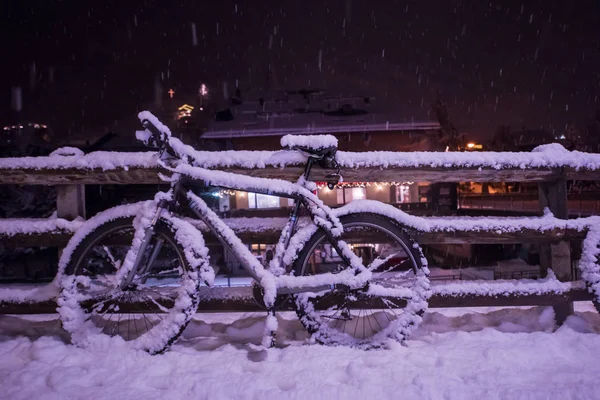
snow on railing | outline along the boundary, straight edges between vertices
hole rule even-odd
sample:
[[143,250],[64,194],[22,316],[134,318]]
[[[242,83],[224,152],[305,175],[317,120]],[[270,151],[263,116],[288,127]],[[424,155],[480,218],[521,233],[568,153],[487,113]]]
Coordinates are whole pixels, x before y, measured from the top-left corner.
[[[488,168],[499,170],[510,168],[523,170],[533,168],[571,168],[575,170],[600,170],[600,154],[595,154],[576,151],[568,151],[558,144],[539,146],[534,152],[389,152],[385,151],[355,152],[337,151],[337,160],[342,168],[357,169],[368,167],[385,169],[394,167],[407,168]],[[85,155],[8,158],[0,159],[0,170],[31,169],[51,170],[56,169],[100,169],[104,171],[137,167],[148,168],[156,168],[158,159],[155,152],[136,152],[130,153],[97,151]],[[238,168],[259,169],[271,167],[280,168],[302,164],[306,161],[306,156],[296,151],[218,151],[214,152],[193,150],[196,165],[205,168]]]

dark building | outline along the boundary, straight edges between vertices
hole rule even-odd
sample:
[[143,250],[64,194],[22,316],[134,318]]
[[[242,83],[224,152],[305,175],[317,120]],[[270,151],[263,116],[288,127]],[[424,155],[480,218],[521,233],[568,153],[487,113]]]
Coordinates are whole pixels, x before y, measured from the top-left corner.
[[403,117],[401,109],[394,115],[378,113],[373,99],[369,97],[343,96],[330,96],[320,90],[288,90],[270,96],[260,95],[248,96],[237,91],[236,96],[230,99],[227,107],[217,112],[202,137],[206,147],[213,149],[252,150],[276,150],[281,148],[279,141],[280,137],[287,134],[304,135],[331,134],[338,138],[340,150],[353,151],[387,150],[392,151],[425,151],[435,149],[436,139],[439,135],[440,127],[439,123],[426,118],[418,119]]

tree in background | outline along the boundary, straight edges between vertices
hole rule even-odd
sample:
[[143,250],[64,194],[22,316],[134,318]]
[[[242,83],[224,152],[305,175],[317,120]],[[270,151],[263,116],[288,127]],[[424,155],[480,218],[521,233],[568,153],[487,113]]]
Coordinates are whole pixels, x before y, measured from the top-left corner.
[[600,109],[597,109],[594,117],[585,130],[583,134],[583,138],[582,151],[597,153],[600,152]]
[[440,125],[439,144],[439,150],[445,150],[446,148],[450,151],[455,151],[465,149],[465,135],[460,134],[450,119],[446,104],[441,99],[440,93],[438,90],[436,97],[436,102],[433,104],[432,109]]
[[491,143],[491,151],[515,151],[515,141],[511,126],[506,125],[501,125],[496,132]]

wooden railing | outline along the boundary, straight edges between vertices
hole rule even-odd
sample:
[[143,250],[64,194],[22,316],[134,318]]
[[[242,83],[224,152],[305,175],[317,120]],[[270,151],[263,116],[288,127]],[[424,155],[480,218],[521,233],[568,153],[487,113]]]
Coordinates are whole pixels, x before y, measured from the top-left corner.
[[[468,167],[450,166],[362,166],[355,168],[343,168],[342,173],[346,181],[375,182],[407,181],[426,182],[536,182],[539,188],[537,203],[540,211],[546,207],[557,217],[566,219],[569,215],[566,186],[567,180],[600,180],[600,168],[546,167],[504,167],[477,165],[478,157],[483,153],[478,153]],[[0,184],[41,185],[54,185],[57,189],[57,216],[69,220],[85,216],[85,196],[84,185],[90,184],[99,185],[154,184],[160,183],[159,173],[169,173],[159,168],[130,165],[119,165],[102,168],[91,168],[84,166],[73,166],[49,168],[33,168],[27,161],[21,164],[17,161],[8,163],[0,161]],[[551,268],[561,281],[571,281],[571,264],[570,241],[580,241],[586,234],[575,229],[533,230],[524,229],[518,232],[500,233],[494,230],[439,232],[414,232],[419,243],[516,243],[533,242],[541,245],[540,261],[543,270]],[[3,246],[64,246],[73,232],[65,228],[51,231],[29,234],[0,235],[0,240]],[[219,167],[220,170],[243,174],[247,176],[276,178],[294,181],[301,175],[302,165],[292,164],[284,168],[268,165],[263,168],[245,168],[241,166]],[[552,299],[561,319],[571,311],[570,301],[574,298],[590,298],[584,290],[578,289],[576,293],[560,295],[560,300]],[[495,298],[476,296],[468,300],[456,300],[438,304],[491,305],[500,302]],[[331,171],[315,168],[312,177],[316,181],[323,180]],[[266,243],[276,240],[276,231],[261,233],[261,242]],[[534,296],[535,301],[542,304],[547,301]],[[256,240],[256,234],[248,232],[249,238]],[[397,158],[405,157],[405,153],[398,153]],[[516,299],[512,304],[520,303]]]
[[[500,210],[526,212],[539,212],[539,199],[537,193],[499,193],[495,194],[463,194],[459,195],[458,200],[459,208],[463,209],[478,210]],[[567,200],[569,215],[600,215],[600,193],[569,193]]]

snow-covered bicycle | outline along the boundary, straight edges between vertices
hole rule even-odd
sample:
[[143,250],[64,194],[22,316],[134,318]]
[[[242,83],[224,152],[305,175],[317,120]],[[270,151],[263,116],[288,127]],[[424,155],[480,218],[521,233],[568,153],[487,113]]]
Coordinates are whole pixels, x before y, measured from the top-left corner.
[[[277,327],[275,311],[282,297],[290,298],[302,323],[318,342],[328,344],[346,344],[366,348],[383,345],[389,339],[403,340],[420,321],[430,294],[427,265],[419,247],[398,223],[386,214],[386,207],[394,208],[375,201],[358,201],[332,211],[314,194],[315,184],[309,181],[311,169],[316,162],[326,168],[336,168],[329,185],[334,185],[340,177],[336,160],[337,140],[332,136],[284,136],[281,141],[283,146],[303,153],[306,157],[304,172],[296,183],[275,179],[258,178],[197,167],[197,158],[201,153],[172,136],[170,130],[147,111],[138,115],[145,129],[137,134],[138,139],[159,150],[161,166],[172,172],[171,177],[162,177],[172,185],[170,191],[157,193],[154,200],[111,208],[89,219],[75,234],[63,252],[59,265],[63,274],[59,311],[64,328],[70,332],[74,343],[84,345],[109,336],[120,337],[134,347],[154,353],[161,353],[177,340],[196,311],[204,285],[213,286],[218,263],[210,262],[208,249],[202,231],[208,229],[217,238],[225,252],[236,256],[243,267],[254,280],[267,311],[267,320],[263,344],[272,345]],[[294,199],[294,205],[269,263],[265,268],[234,232],[193,190],[198,184]],[[198,218],[184,218],[186,210]]]

